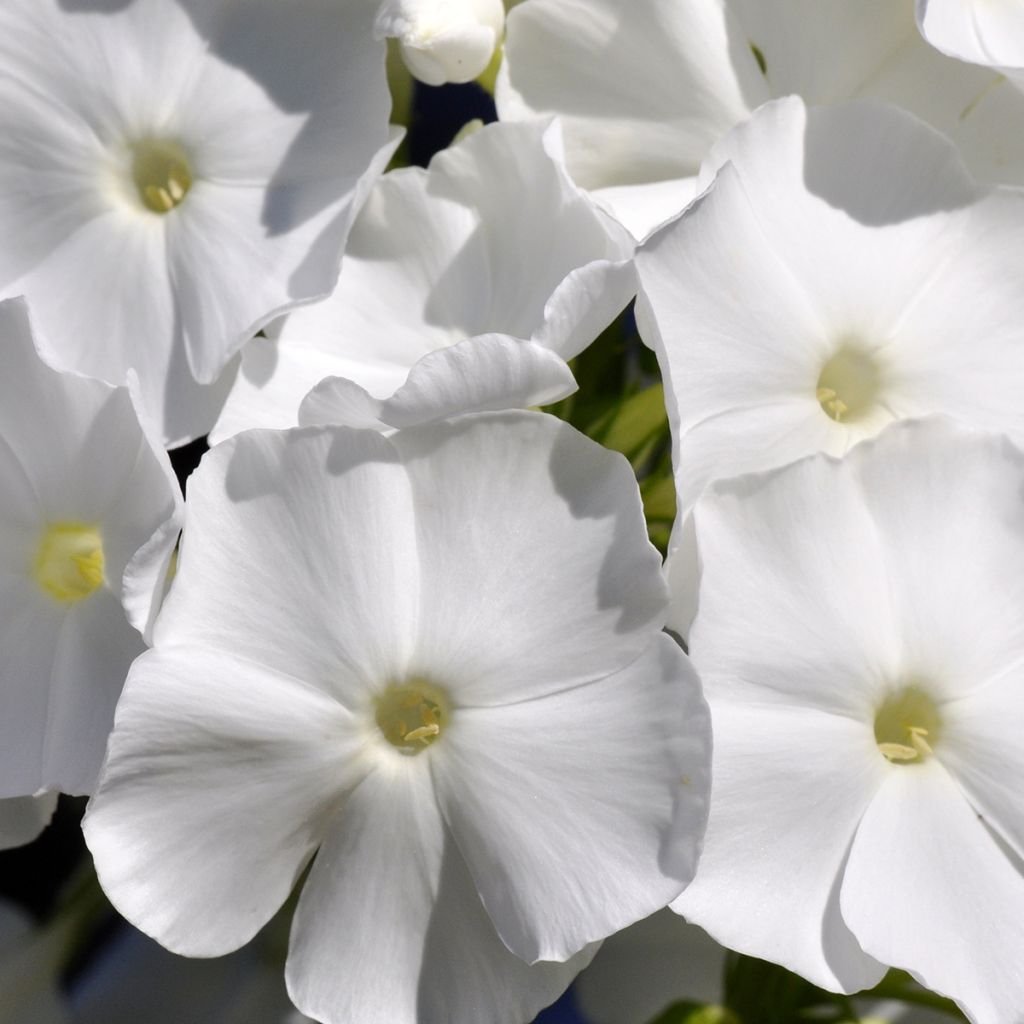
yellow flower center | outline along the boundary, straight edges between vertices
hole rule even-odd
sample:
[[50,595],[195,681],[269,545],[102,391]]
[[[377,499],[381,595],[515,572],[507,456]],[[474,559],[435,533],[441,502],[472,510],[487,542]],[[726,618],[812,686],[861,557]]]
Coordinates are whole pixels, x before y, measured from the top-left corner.
[[937,704],[931,696],[914,684],[890,694],[877,710],[874,725],[875,740],[882,755],[893,764],[905,765],[923,762],[930,756],[941,735],[942,722]]
[[103,584],[105,564],[101,535],[98,526],[73,522],[57,522],[49,525],[44,531],[38,547],[34,564],[34,576],[41,588],[55,600],[62,603],[73,603],[88,597]]
[[158,214],[166,214],[179,205],[185,198],[193,183],[192,171],[187,154],[178,143],[168,140],[144,140],[133,145],[132,177],[140,199],[147,209]]
[[447,702],[442,692],[435,687],[421,680],[413,680],[409,685],[392,686],[376,699],[376,722],[381,732],[388,742],[403,754],[412,755],[420,753],[440,738],[445,728],[448,718]]
[[881,373],[873,354],[855,343],[848,343],[839,348],[823,366],[817,383],[816,396],[824,412],[836,422],[853,422],[870,413],[878,398],[881,388]]

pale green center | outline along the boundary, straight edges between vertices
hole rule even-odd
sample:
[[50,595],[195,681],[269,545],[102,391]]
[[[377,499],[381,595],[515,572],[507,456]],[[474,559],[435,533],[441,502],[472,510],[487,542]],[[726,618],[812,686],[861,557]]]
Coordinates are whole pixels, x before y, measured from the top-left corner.
[[185,198],[193,183],[192,169],[186,151],[177,143],[170,140],[149,139],[135,143],[132,147],[132,177],[140,199],[147,209],[158,214],[166,214],[179,205]]
[[448,703],[443,693],[436,687],[422,680],[414,679],[409,684],[390,687],[376,699],[375,721],[386,740],[403,754],[414,755],[422,752],[442,736],[449,718]]
[[876,404],[881,388],[881,374],[876,358],[865,348],[852,343],[841,346],[822,367],[817,384],[816,396],[824,412],[836,422],[853,422],[868,415]]
[[874,725],[875,738],[880,751],[892,764],[905,765],[923,762],[931,755],[941,736],[942,723],[938,705],[929,694],[916,685],[910,685],[890,694],[877,710]]
[[40,587],[53,599],[62,603],[73,603],[88,597],[103,584],[105,561],[101,533],[97,525],[72,522],[54,522],[44,530],[38,547],[34,564],[34,576]]

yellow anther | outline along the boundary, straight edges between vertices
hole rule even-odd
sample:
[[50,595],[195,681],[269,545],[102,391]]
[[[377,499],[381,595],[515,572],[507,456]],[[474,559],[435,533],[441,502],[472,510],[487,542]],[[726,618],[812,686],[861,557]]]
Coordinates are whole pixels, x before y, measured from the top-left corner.
[[406,743],[421,741],[425,743],[440,735],[440,728],[438,724],[427,724],[406,733],[403,738]]
[[877,711],[874,726],[876,742],[879,750],[886,759],[895,764],[903,765],[922,762],[933,754],[933,745],[938,741],[941,731],[941,719],[938,706],[931,696],[914,684],[889,695]]
[[51,598],[62,603],[72,603],[88,597],[104,583],[105,561],[101,535],[97,525],[72,522],[57,522],[51,524],[44,530],[38,546],[33,568],[36,581]]
[[385,691],[376,701],[376,723],[386,740],[403,754],[417,754],[441,737],[448,715],[446,698],[440,690],[427,682],[417,679],[404,686],[394,686]]
[[837,422],[841,422],[843,415],[847,413],[848,409],[847,405],[839,398],[833,389],[826,387],[819,387],[816,392],[816,396],[823,409]]
[[836,422],[853,421],[868,415],[876,404],[881,387],[881,374],[874,354],[855,342],[847,342],[837,349],[821,369],[815,392],[818,401],[823,411]]
[[168,213],[183,201],[192,185],[193,179],[188,156],[180,145],[168,140],[146,140],[134,144],[133,151],[132,175],[142,203],[150,211],[160,214]]

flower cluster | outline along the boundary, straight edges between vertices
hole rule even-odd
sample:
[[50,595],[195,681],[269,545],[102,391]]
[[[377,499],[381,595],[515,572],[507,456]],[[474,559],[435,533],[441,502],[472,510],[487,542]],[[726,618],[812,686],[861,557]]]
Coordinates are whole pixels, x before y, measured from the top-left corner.
[[[92,0],[7,0],[0,20],[0,849],[27,845],[82,797],[83,881],[41,932],[0,902],[0,1020],[68,1020],[54,978],[109,907],[171,953],[243,965],[250,1009],[168,1000],[135,1005],[129,1019],[366,1024],[528,1024],[582,975],[577,1002],[592,1024],[748,1024],[891,1013],[894,997],[981,1024],[1024,1023],[1024,258],[1024,16],[1010,0]],[[470,123],[420,167],[412,163],[424,96],[446,82],[490,102],[491,124]],[[181,453],[205,454],[187,480]]]

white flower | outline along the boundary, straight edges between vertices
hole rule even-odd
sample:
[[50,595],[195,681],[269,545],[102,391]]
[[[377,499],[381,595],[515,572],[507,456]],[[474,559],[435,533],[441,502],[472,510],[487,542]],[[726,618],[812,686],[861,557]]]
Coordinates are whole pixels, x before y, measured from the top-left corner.
[[716,146],[701,172],[701,187],[715,183],[680,219],[654,236],[636,257],[642,292],[637,307],[643,337],[659,350],[673,435],[679,510],[668,567],[674,596],[671,624],[684,635],[693,616],[695,569],[690,508],[710,480],[775,467],[816,451],[840,455],[893,420],[939,412],[1024,438],[1024,361],[1024,298],[1015,268],[1024,258],[1024,194],[1014,189],[981,187],[965,172],[953,145],[906,113],[868,102],[807,110],[797,97],[770,103]]
[[536,123],[485,127],[434,158],[428,170],[411,168],[390,173],[377,184],[353,229],[336,290],[327,301],[298,310],[243,350],[242,368],[212,439],[220,440],[250,426],[294,427],[302,398],[323,379],[330,377],[311,399],[304,421],[401,428],[460,412],[547,404],[576,389],[567,361],[586,347],[629,301],[635,291],[631,240],[587,201],[569,181],[561,162],[558,126]]
[[50,369],[36,355],[23,302],[11,299],[0,306],[0,611],[0,798],[38,795],[43,790],[90,793],[101,763],[117,700],[130,662],[144,649],[142,634],[149,629],[179,528],[179,493],[166,454],[141,426],[129,390]]
[[1024,68],[1024,8],[1015,0],[916,0],[917,19],[922,34],[933,46],[952,57],[978,64],[1007,68]]
[[502,0],[384,0],[376,22],[377,36],[398,38],[402,58],[412,75],[426,84],[435,86],[447,83],[466,83],[477,77],[488,67],[504,31],[505,12]]
[[155,647],[135,663],[120,704],[103,779],[83,826],[103,888],[126,917],[175,952],[217,955],[242,945],[277,910],[318,848],[294,918],[287,974],[290,994],[303,1013],[330,1022],[449,1024],[526,1021],[561,991],[594,951],[588,945],[663,905],[678,893],[693,872],[705,810],[709,737],[697,680],[678,647],[661,630],[667,597],[628,464],[559,421],[533,412],[475,416],[391,436],[345,428],[246,432],[212,450],[189,482],[189,521],[177,578],[156,628]]
[[37,797],[29,796],[0,799],[0,850],[21,846],[31,842],[41,833],[50,822],[57,803],[57,792],[47,792]]
[[1024,95],[995,72],[949,60],[926,44],[917,31],[912,0],[622,0],[531,0],[509,13],[505,58],[496,93],[500,117],[510,120],[557,113],[564,121],[568,167],[577,183],[588,189],[640,239],[681,209],[694,194],[694,178],[709,146],[766,100],[795,93],[818,105],[858,97],[875,97],[907,108],[954,138],[975,173],[990,181],[1024,184]]
[[711,820],[697,879],[672,906],[731,948],[783,964],[826,988],[850,992],[879,981],[887,964],[907,969],[928,988],[954,998],[978,1024],[1019,1021],[1024,991],[1019,951],[1024,947],[1024,813],[1019,796],[1024,782],[1024,686],[1024,453],[1004,439],[933,420],[896,424],[840,461],[817,455],[778,471],[720,482],[694,511],[701,562],[701,605],[691,633],[691,653],[704,681],[712,711],[715,745]]
[[368,2],[231,0],[132,0],[104,4],[38,0],[10,0],[0,5],[0,293],[29,297],[43,353],[55,365],[121,385],[131,367],[138,372],[143,398],[172,445],[208,432],[230,387],[230,375],[217,381],[232,355],[263,324],[297,302],[327,295],[335,282],[340,254],[368,172],[386,158],[388,100],[382,44],[372,41],[373,6]]

